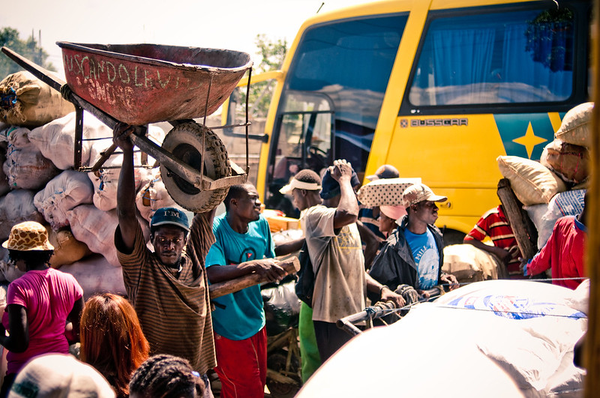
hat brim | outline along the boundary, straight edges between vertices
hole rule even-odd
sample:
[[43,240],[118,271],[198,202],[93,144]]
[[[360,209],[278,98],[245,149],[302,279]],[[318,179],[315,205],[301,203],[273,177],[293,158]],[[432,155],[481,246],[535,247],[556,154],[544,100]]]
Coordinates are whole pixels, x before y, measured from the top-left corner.
[[183,229],[188,232],[190,231],[189,227],[186,226],[181,223],[178,223],[174,221],[165,220],[165,221],[160,222],[152,224],[152,227],[157,227],[169,225],[171,226],[175,226]]
[[294,188],[293,189],[292,184],[287,184],[279,190],[280,193],[285,195],[287,194],[291,194]]
[[16,246],[10,247],[9,244],[9,240],[6,240],[6,241],[2,243],[2,248],[3,247],[10,250],[21,251],[50,251],[55,250],[54,246],[49,242],[46,242],[45,244],[32,247],[24,247]]
[[448,200],[448,199],[446,196],[434,195],[426,199],[427,201],[434,202],[444,202]]
[[279,192],[282,194],[291,194],[294,189],[302,189],[307,190],[320,191],[322,187],[316,183],[311,183],[300,181],[294,178],[291,182],[280,189]]

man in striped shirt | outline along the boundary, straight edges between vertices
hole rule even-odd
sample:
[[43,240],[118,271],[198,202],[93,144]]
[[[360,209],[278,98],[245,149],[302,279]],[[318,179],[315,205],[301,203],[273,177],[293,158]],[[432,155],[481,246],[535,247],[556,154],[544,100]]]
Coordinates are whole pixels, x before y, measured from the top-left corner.
[[134,178],[133,145],[127,133],[130,127],[119,124],[114,130],[114,142],[123,150],[123,160],[117,194],[117,209],[119,224],[115,232],[115,244],[122,267],[124,282],[128,297],[136,311],[145,336],[150,344],[151,354],[169,354],[187,359],[195,370],[201,374],[205,384],[205,397],[213,396],[205,373],[216,366],[216,361],[208,284],[205,266],[205,257],[215,239],[212,230],[214,211],[195,215],[191,227],[184,212],[176,208],[164,208],[156,211],[151,221],[151,241],[156,251],[149,250],[136,214],[135,198],[136,194]]
[[[469,233],[464,237],[464,242],[472,245],[487,252],[491,253],[498,257],[500,261],[506,265],[510,279],[523,279],[522,272],[520,268],[520,259],[521,255],[512,229],[504,213],[501,204],[485,213]],[[493,246],[482,242],[487,236],[493,241]]]

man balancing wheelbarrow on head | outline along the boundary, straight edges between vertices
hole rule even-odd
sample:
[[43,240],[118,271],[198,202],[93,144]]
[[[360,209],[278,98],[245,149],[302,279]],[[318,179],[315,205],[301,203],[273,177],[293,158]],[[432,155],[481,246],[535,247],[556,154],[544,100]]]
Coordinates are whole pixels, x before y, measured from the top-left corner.
[[148,249],[136,215],[133,148],[129,134],[131,127],[119,123],[114,130],[114,142],[123,150],[123,160],[117,193],[117,208],[119,224],[115,232],[115,244],[123,271],[124,282],[128,296],[137,313],[144,333],[150,344],[152,354],[166,353],[187,359],[204,380],[206,396],[212,396],[206,372],[216,366],[216,361],[212,326],[209,290],[204,262],[206,254],[215,240],[212,230],[214,209],[194,216],[190,227],[186,213],[176,208],[164,208],[157,210],[150,222],[151,240],[156,252]]
[[[195,370],[201,374],[206,386],[205,396],[212,396],[206,372],[216,366],[216,360],[210,300],[265,281],[263,274],[255,273],[223,281],[221,290],[216,288],[219,284],[212,284],[210,292],[205,265],[206,254],[215,242],[213,230],[214,209],[195,215],[190,226],[186,214],[177,208],[164,208],[157,210],[150,222],[151,240],[156,252],[148,249],[140,226],[136,218],[133,147],[130,137],[133,127],[118,123],[114,130],[114,141],[124,152],[117,193],[117,208],[119,224],[115,232],[115,244],[123,272],[124,281],[128,296],[138,315],[144,333],[150,344],[151,354],[169,354],[187,359]],[[282,276],[299,268],[298,259],[280,262]],[[296,250],[296,244],[290,246],[287,252]]]

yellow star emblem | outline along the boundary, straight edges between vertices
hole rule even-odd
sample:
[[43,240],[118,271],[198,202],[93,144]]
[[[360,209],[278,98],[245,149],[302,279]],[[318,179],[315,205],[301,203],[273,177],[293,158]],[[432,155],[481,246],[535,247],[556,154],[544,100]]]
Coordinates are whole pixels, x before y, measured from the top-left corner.
[[531,123],[529,123],[527,130],[525,135],[512,141],[516,143],[525,146],[529,159],[535,146],[541,143],[548,141],[549,140],[536,136],[535,135]]

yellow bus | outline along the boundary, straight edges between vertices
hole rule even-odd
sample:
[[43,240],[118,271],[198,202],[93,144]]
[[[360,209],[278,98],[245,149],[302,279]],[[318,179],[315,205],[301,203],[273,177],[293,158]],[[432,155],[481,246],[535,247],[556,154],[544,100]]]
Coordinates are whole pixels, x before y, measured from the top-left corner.
[[[298,170],[308,167],[319,171],[340,157],[349,160],[362,179],[384,164],[393,164],[400,172],[400,177],[418,177],[435,192],[450,198],[440,209],[437,225],[444,230],[447,242],[459,242],[486,211],[498,205],[497,184],[501,177],[496,160],[499,155],[512,155],[537,160],[559,127],[563,116],[571,108],[589,99],[591,1],[443,0],[397,0],[364,4],[314,16],[303,24],[291,46],[281,70],[268,74],[276,83],[263,134],[259,135],[255,182],[267,208],[280,209],[289,216],[297,216],[289,200],[278,192]],[[252,77],[252,83],[262,79]]]

